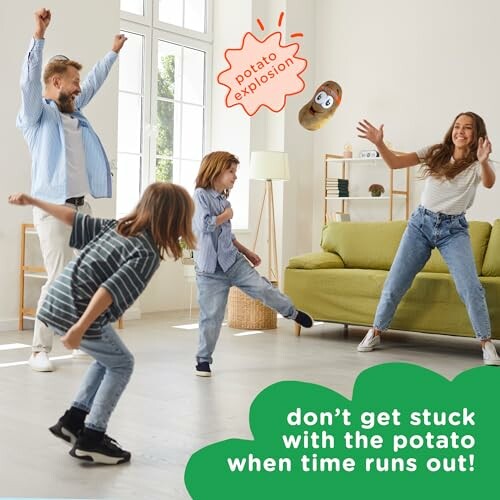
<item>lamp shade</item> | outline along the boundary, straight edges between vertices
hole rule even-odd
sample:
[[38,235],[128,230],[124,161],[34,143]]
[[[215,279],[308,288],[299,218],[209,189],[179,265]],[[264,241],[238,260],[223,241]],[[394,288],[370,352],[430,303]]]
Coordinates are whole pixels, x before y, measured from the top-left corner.
[[250,178],[255,179],[261,179],[266,180],[270,179],[277,180],[289,180],[288,154],[283,152],[267,151],[251,151],[250,168]]

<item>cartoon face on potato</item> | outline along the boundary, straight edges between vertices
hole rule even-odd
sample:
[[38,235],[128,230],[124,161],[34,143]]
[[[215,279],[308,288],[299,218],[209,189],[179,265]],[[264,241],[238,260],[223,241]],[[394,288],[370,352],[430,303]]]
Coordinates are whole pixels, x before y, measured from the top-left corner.
[[313,97],[307,104],[303,106],[299,112],[299,123],[308,130],[313,131],[320,129],[333,115],[340,104],[342,95],[342,90],[339,84],[333,81],[326,81],[318,87]]

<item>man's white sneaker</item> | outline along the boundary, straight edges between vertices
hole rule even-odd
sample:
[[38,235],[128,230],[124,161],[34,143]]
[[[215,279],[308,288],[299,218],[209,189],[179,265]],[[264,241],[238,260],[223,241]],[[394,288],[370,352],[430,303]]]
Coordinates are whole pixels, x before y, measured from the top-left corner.
[[375,336],[374,328],[370,328],[364,338],[358,346],[357,349],[360,352],[368,352],[374,350],[375,347],[379,345],[381,341],[379,335]]
[[497,353],[496,349],[494,345],[491,341],[487,341],[482,348],[483,354],[483,361],[485,365],[496,366],[500,366],[500,358]]
[[88,354],[83,351],[79,349],[74,349],[72,352],[72,357],[78,359],[89,359],[90,357]]
[[30,367],[35,371],[42,372],[50,372],[54,370],[53,366],[46,352],[42,351],[37,353],[32,353],[31,357],[30,357],[28,362]]

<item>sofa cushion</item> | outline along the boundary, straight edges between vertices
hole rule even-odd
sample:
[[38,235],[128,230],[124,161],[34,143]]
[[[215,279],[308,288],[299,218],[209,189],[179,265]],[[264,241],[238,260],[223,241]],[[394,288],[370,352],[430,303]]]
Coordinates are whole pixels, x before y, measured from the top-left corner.
[[500,219],[498,219],[494,222],[486,252],[482,269],[482,275],[485,276],[500,277]]
[[[469,231],[471,240],[471,244],[478,275],[481,275],[481,271],[483,267],[483,262],[490,238],[491,226],[488,222],[473,221],[469,223]],[[434,249],[431,254],[431,257],[423,269],[424,272],[444,273],[448,273],[449,271],[447,266],[438,250]],[[496,248],[500,249],[500,225],[499,228],[499,246]],[[500,266],[500,261],[498,265]]]
[[346,268],[371,269],[387,270],[390,268],[406,225],[406,221],[396,221],[394,222],[332,222],[324,227],[321,246],[325,251],[337,253],[343,261]]
[[323,251],[321,252],[309,253],[294,257],[291,258],[287,267],[297,269],[320,269],[343,268],[344,264],[341,258],[337,254]]

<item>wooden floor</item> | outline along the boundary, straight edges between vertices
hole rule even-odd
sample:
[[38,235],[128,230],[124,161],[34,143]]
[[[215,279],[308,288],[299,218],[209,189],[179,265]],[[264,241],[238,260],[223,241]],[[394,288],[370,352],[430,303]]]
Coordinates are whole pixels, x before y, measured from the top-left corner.
[[[160,500],[189,498],[183,483],[184,468],[191,454],[203,446],[231,437],[251,438],[247,420],[250,403],[261,390],[277,380],[293,379],[322,384],[350,397],[356,376],[364,369],[376,364],[393,361],[413,362],[434,370],[450,379],[467,368],[481,364],[481,353],[478,342],[472,339],[422,334],[391,333],[385,336],[382,348],[371,353],[357,353],[356,348],[366,329],[351,327],[346,339],[341,325],[323,324],[303,332],[300,338],[294,336],[292,322],[280,318],[278,330],[237,336],[238,331],[224,327],[215,353],[212,379],[194,376],[194,355],[197,343],[197,328],[180,329],[174,327],[197,322],[185,312],[152,314],[139,321],[127,321],[121,334],[136,358],[135,372],[110,422],[108,433],[133,454],[131,463],[120,466],[87,466],[68,455],[69,448],[50,434],[47,430],[70,404],[89,362],[72,359],[57,339],[51,357],[64,357],[54,361],[57,369],[54,373],[35,373],[27,366],[32,332],[0,333],[0,497],[62,498]],[[24,343],[26,347],[2,350],[2,345]]]

